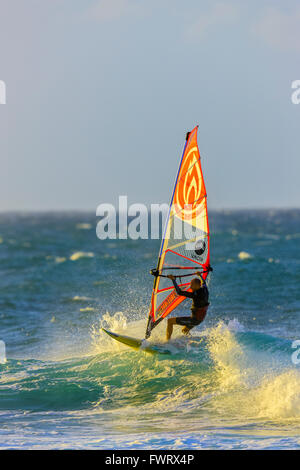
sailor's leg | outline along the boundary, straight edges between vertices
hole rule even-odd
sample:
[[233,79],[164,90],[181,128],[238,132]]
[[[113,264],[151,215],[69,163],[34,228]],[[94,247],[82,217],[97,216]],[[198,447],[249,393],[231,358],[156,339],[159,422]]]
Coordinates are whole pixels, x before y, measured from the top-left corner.
[[191,329],[201,323],[201,320],[199,320],[193,316],[189,317],[177,317],[176,322],[178,324],[183,326],[185,328],[182,328],[182,332],[184,335],[188,335]]
[[182,327],[182,333],[187,336],[189,333],[191,328],[189,328],[186,326],[185,325],[183,329]]
[[173,327],[175,323],[176,325],[176,318],[168,318],[167,322],[166,339],[168,341],[169,341],[171,337],[173,332]]
[[188,335],[191,329],[203,322],[205,318],[207,312],[208,306],[204,306],[206,307],[199,308],[192,316],[193,317],[183,318],[179,318],[177,322],[179,324],[184,325],[184,329],[183,327],[182,332],[184,335]]

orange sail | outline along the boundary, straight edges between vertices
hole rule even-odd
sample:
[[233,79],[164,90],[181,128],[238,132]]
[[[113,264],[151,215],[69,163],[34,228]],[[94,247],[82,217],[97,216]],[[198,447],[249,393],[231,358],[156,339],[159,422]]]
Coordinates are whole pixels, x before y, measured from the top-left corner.
[[200,159],[200,155],[197,142],[198,125],[188,134],[175,183],[164,233],[161,245],[157,268],[151,272],[155,277],[146,333],[146,337],[150,336],[152,329],[184,300],[183,296],[178,296],[171,281],[166,276],[171,273],[180,279],[179,286],[185,290],[189,290],[190,278],[197,271],[202,272],[202,276],[205,280],[210,269],[209,260],[210,256],[209,235],[209,227],[207,209],[207,198]]

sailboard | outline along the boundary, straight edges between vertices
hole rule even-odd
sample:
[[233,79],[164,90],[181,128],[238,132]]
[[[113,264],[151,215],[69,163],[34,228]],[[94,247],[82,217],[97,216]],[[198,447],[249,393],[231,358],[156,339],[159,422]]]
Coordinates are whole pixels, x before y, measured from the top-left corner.
[[178,307],[185,297],[177,295],[173,285],[166,275],[171,274],[180,279],[178,284],[182,290],[190,291],[190,276],[194,276],[196,272],[201,272],[204,281],[212,269],[210,265],[210,238],[207,208],[207,197],[201,164],[201,160],[197,140],[198,125],[192,131],[187,133],[186,140],[174,186],[164,232],[159,253],[157,267],[150,272],[155,276],[145,337],[149,338],[153,329],[176,308]]
[[102,328],[102,332],[103,331],[109,336],[113,339],[119,342],[136,350],[140,350],[144,351],[148,353],[155,354],[159,353],[162,354],[170,354],[170,351],[164,348],[157,345],[150,344],[144,340],[139,339],[118,334],[105,329],[106,328]]

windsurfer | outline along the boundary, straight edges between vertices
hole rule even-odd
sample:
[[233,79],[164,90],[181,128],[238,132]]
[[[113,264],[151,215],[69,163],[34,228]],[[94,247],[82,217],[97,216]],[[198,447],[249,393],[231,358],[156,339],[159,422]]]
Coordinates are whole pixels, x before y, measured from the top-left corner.
[[200,272],[196,272],[198,278],[192,279],[190,286],[191,292],[181,290],[176,281],[175,276],[169,274],[167,277],[172,280],[176,291],[179,296],[183,296],[192,299],[192,304],[191,309],[192,315],[189,317],[173,317],[168,319],[167,323],[166,340],[170,340],[173,331],[173,327],[175,324],[185,326],[182,330],[182,334],[188,335],[189,331],[194,327],[200,324],[204,319],[206,315],[209,304],[208,300],[209,298],[209,292],[205,281],[202,276]]

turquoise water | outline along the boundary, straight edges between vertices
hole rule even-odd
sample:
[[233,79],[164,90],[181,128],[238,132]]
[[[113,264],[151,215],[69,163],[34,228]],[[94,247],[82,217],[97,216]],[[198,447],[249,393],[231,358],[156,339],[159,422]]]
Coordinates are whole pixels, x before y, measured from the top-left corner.
[[[0,365],[0,447],[5,448],[227,448],[300,448],[300,366],[292,363],[292,341],[300,338],[299,316],[300,312],[299,282],[300,278],[300,211],[249,211],[245,212],[212,212],[210,219],[212,234],[212,262],[214,273],[210,280],[211,305],[206,322],[194,330],[191,338],[181,338],[179,328],[169,346],[171,354],[154,356],[134,351],[118,344],[100,332],[101,325],[130,336],[143,337],[153,278],[147,272],[155,265],[159,244],[158,240],[97,240],[95,231],[97,220],[91,213],[21,215],[17,214],[0,214],[0,338],[6,342],[7,363]],[[164,323],[154,331],[152,341],[164,343]],[[186,300],[177,313],[188,313],[190,303]]]

